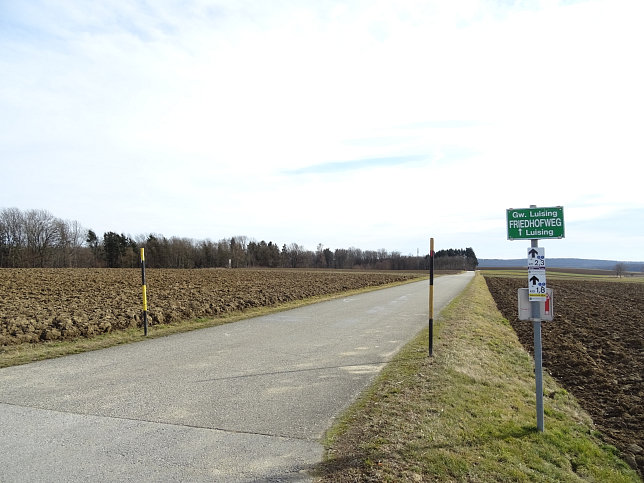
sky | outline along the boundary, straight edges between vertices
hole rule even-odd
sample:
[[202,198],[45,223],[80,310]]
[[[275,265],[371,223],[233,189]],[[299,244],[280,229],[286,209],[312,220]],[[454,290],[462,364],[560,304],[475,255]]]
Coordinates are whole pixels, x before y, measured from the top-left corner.
[[644,65],[642,61],[644,3],[640,0],[477,0],[447,1],[315,0],[113,1],[108,2],[0,0],[0,208],[45,209],[58,218],[74,220],[99,234],[110,231],[136,236],[151,233],[204,240],[244,235],[253,240],[316,247],[398,251],[404,254],[428,254],[431,236],[437,249],[472,247],[478,258],[522,258],[530,241],[507,241],[506,209],[564,206],[565,239],[540,241],[548,256],[644,261]]

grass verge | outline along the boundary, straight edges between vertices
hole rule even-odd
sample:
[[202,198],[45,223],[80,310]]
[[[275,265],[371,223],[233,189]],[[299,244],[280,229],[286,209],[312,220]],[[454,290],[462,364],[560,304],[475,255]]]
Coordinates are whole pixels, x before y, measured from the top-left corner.
[[539,433],[536,428],[534,368],[531,357],[525,352],[511,327],[498,311],[482,276],[477,275],[469,287],[443,311],[437,322],[438,337],[434,345],[434,358],[427,358],[427,330],[406,346],[382,372],[376,381],[326,435],[326,460],[316,469],[316,475],[324,481],[585,481],[638,482],[640,477],[618,457],[616,449],[603,443],[590,418],[569,394],[544,373],[544,391],[545,433]]
[[123,344],[138,342],[148,339],[168,336],[173,334],[217,326],[241,320],[284,311],[311,304],[386,288],[427,279],[427,275],[418,278],[379,286],[363,288],[345,292],[308,298],[289,302],[278,305],[262,307],[241,311],[232,312],[215,318],[200,318],[169,324],[158,324],[149,327],[148,336],[144,337],[142,328],[134,328],[116,331],[89,338],[82,338],[66,341],[55,341],[32,344],[23,344],[12,346],[0,346],[0,368],[24,364],[31,362],[73,354],[101,349]]

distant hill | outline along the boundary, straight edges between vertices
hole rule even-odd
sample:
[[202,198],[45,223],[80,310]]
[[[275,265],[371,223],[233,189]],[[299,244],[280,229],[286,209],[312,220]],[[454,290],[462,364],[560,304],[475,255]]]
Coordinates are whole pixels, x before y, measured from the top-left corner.
[[[546,258],[546,268],[571,268],[597,270],[614,270],[617,263],[624,263],[627,271],[632,272],[641,272],[644,268],[644,262],[621,262],[613,260],[600,260],[569,258]],[[520,259],[478,259],[479,264],[477,268],[496,267],[527,267],[527,257]]]

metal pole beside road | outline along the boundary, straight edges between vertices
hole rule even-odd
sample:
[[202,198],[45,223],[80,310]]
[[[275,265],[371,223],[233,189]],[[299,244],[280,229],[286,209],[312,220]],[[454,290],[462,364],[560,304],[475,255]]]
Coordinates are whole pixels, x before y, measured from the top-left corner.
[[149,335],[148,334],[147,307],[147,291],[146,284],[145,263],[144,248],[140,248],[140,255],[142,274],[142,286],[143,308],[144,335],[145,336]]
[[[541,318],[540,301],[532,301],[531,304],[533,324],[534,342],[535,375],[536,385],[536,399],[537,427],[538,431],[543,432],[544,430],[543,386],[542,353],[541,322]],[[531,248],[538,248],[538,239],[531,240]]]
[[434,270],[434,238],[430,238],[430,277],[429,300],[429,356],[433,356],[433,330],[434,300],[433,286]]

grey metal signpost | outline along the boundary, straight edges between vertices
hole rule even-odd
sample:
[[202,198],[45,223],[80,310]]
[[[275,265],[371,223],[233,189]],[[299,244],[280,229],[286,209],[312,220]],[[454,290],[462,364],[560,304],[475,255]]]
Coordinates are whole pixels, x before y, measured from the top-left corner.
[[[528,253],[528,285],[531,314],[530,318],[533,322],[536,394],[537,427],[540,432],[544,432],[543,382],[541,322],[543,313],[548,314],[551,321],[552,315],[550,304],[550,292],[546,286],[545,261],[544,249],[538,246],[538,240],[545,238],[564,238],[563,207],[541,208],[532,205],[528,209],[510,209],[506,211],[508,240],[528,239],[532,241]],[[542,310],[542,304],[546,305],[545,310]],[[522,296],[519,289],[519,299]],[[521,314],[521,306],[518,310]]]
[[[543,386],[542,357],[540,303],[541,302],[530,300],[533,324],[534,344],[535,375],[536,383],[536,401],[537,423],[537,428],[540,432],[544,432]],[[531,240],[531,248],[535,250],[538,246],[538,239]],[[545,266],[543,270],[545,271]]]

